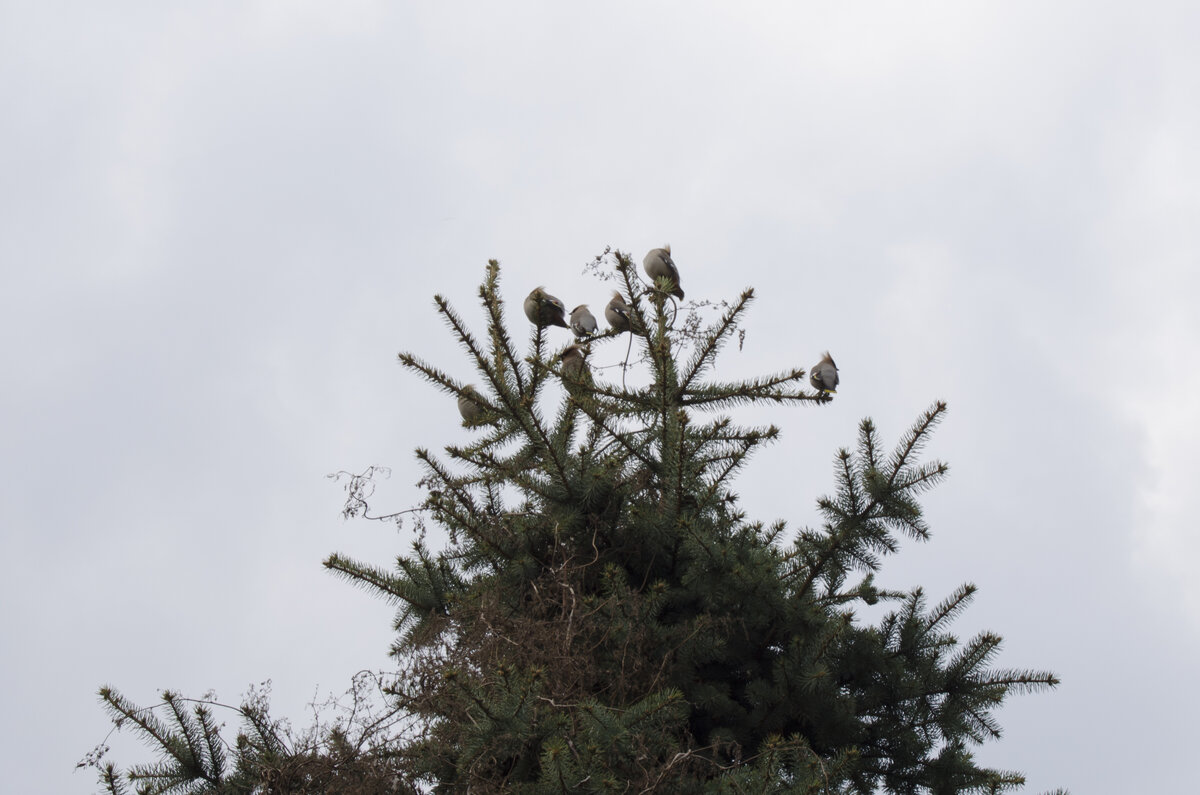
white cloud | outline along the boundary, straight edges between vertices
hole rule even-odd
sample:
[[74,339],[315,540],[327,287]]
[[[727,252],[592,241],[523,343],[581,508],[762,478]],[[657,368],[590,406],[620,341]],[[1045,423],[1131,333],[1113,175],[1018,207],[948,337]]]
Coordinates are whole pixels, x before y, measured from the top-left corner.
[[1181,600],[1195,632],[1200,634],[1200,584],[1195,575],[1194,561],[1200,556],[1200,537],[1197,533],[1197,518],[1200,514],[1200,469],[1195,452],[1200,446],[1200,323],[1193,308],[1175,306],[1160,309],[1157,318],[1142,316],[1148,327],[1138,330],[1136,347],[1126,352],[1116,366],[1122,409],[1140,427],[1144,440],[1141,452],[1145,464],[1139,482],[1140,506],[1134,540],[1143,586],[1166,605],[1178,605]]
[[1200,291],[1200,234],[1193,220],[1200,216],[1200,156],[1193,142],[1200,139],[1200,110],[1185,98],[1200,87],[1195,68],[1185,68],[1168,38],[1147,71],[1156,78],[1143,87],[1137,113],[1114,120],[1105,139],[1105,166],[1110,204],[1096,235],[1096,254],[1103,266],[1096,272],[1105,288],[1104,322],[1087,362],[1110,380],[1108,401],[1141,432],[1140,466],[1133,470],[1140,499],[1131,541],[1142,588],[1160,603],[1186,614],[1195,637],[1200,637],[1200,585],[1189,562],[1200,556],[1200,537],[1196,532],[1196,518],[1200,513],[1200,466],[1195,453],[1200,437],[1200,320],[1195,305]]

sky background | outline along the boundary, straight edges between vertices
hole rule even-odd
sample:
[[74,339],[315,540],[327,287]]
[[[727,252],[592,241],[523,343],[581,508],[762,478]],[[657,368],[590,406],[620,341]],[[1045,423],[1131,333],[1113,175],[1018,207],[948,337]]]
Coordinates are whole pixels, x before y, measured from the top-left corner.
[[[272,679],[275,713],[305,724],[307,702],[344,689],[356,670],[387,668],[393,609],[321,568],[333,550],[385,566],[411,539],[387,525],[341,520],[343,494],[327,473],[391,466],[376,498],[381,512],[420,501],[413,450],[467,440],[452,400],[395,364],[407,349],[470,381],[472,370],[431,307],[437,291],[482,329],[476,291],[488,258],[499,258],[512,326],[524,334],[519,300],[535,285],[599,313],[609,294],[582,266],[609,244],[637,256],[669,241],[689,298],[717,300],[757,288],[743,352],[727,352],[717,373],[730,378],[813,364],[828,347],[841,367],[842,385],[833,404],[743,412],[738,418],[779,424],[783,438],[752,461],[737,483],[751,517],[814,524],[816,499],[833,488],[832,458],[870,415],[891,443],[936,399],[951,408],[928,453],[951,463],[950,479],[924,499],[933,541],[905,544],[880,577],[890,587],[924,586],[935,602],[966,580],[981,590],[956,627],[965,636],[990,628],[1007,639],[997,666],[1054,670],[1064,681],[1055,692],[1015,697],[998,714],[1006,736],[978,751],[984,763],[1025,772],[1030,794],[1066,786],[1076,793],[1193,792],[1200,641],[1199,515],[1200,296],[1200,7],[1193,3],[609,3],[587,8],[558,3],[0,3],[0,521],[6,574],[0,579],[0,675],[6,687],[0,758],[11,793],[93,793],[96,776],[73,765],[110,731],[94,693],[107,682],[142,704],[166,688],[236,703],[249,684]],[[122,765],[148,759],[136,742],[115,738],[113,756]],[[600,365],[623,357],[613,346],[592,357]]]

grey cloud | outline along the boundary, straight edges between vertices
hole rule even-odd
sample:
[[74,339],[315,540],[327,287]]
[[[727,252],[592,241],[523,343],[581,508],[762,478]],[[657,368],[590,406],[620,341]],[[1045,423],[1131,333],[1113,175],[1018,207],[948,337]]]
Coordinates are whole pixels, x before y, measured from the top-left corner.
[[[441,445],[460,430],[454,401],[398,368],[395,352],[409,349],[469,380],[473,374],[431,309],[437,291],[479,325],[476,289],[488,257],[499,257],[512,328],[525,329],[518,301],[539,283],[570,305],[604,306],[611,291],[581,275],[582,264],[611,242],[638,257],[669,240],[690,298],[728,298],[748,284],[759,289],[744,349],[722,359],[729,375],[809,366],[828,347],[841,366],[842,386],[830,407],[738,416],[782,425],[784,438],[750,464],[740,490],[753,516],[812,523],[814,499],[829,489],[832,456],[868,414],[894,437],[934,398],[952,407],[931,452],[952,463],[951,480],[928,498],[933,542],[907,545],[887,574],[897,588],[925,582],[936,596],[969,579],[982,588],[962,627],[995,629],[1008,638],[1002,664],[1048,666],[1065,678],[1059,692],[1020,699],[1000,715],[1008,733],[984,758],[1028,773],[1031,791],[1125,792],[1146,771],[1124,761],[1157,757],[1152,789],[1184,790],[1192,774],[1169,760],[1196,692],[1166,690],[1197,663],[1197,596],[1163,550],[1191,551],[1178,518],[1196,513],[1180,485],[1196,480],[1187,440],[1197,427],[1185,365],[1200,339],[1192,314],[1195,195],[1194,9],[1154,2],[1133,16],[1116,9],[1015,4],[998,9],[813,9],[773,3],[741,11],[619,6],[600,12],[531,5],[459,10],[360,3],[337,13],[289,6],[12,10],[0,32],[0,98],[13,109],[0,136],[1,365],[12,376],[0,394],[6,444],[0,478],[5,544],[22,564],[3,586],[3,636],[38,653],[0,663],[7,678],[23,683],[13,712],[24,736],[57,738],[30,749],[14,734],[1,747],[20,754],[18,790],[93,791],[90,776],[65,771],[108,731],[91,691],[110,681],[145,701],[164,686],[234,698],[250,682],[275,675],[279,711],[299,718],[314,687],[337,690],[359,666],[386,664],[389,610],[326,576],[318,563],[333,549],[381,561],[405,547],[405,535],[338,519],[341,494],[324,473],[392,465],[380,504],[407,508],[416,493],[412,447]],[[1124,368],[1147,347],[1162,376],[1145,396],[1129,389]],[[1144,671],[1149,658],[1158,674],[1121,688],[1099,670]],[[144,655],[128,643],[162,619],[173,620]],[[1156,729],[1115,738],[1101,703],[1126,722]],[[1171,500],[1150,530],[1145,495],[1157,488]],[[182,584],[217,583],[209,603],[188,598]],[[591,357],[594,368],[620,359],[614,344]]]

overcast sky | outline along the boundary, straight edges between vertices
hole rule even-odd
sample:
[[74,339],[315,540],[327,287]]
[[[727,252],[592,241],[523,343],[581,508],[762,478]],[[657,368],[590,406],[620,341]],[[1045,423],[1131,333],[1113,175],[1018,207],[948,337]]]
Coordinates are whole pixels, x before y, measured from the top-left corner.
[[[439,291],[482,328],[475,292],[488,258],[499,258],[513,326],[523,333],[519,298],[540,283],[568,303],[603,306],[608,294],[581,267],[608,244],[636,254],[670,242],[689,298],[728,299],[749,284],[758,290],[743,352],[727,352],[718,373],[732,377],[810,365],[829,347],[841,367],[842,387],[832,406],[763,409],[748,416],[783,428],[783,439],[751,462],[738,484],[751,517],[814,523],[816,499],[832,489],[832,457],[869,415],[892,442],[937,398],[951,407],[929,453],[951,463],[951,478],[925,499],[933,541],[906,545],[880,578],[891,587],[925,586],[935,602],[964,580],[981,586],[958,631],[996,630],[1007,639],[998,666],[1053,669],[1064,681],[1056,692],[1016,697],[998,715],[1006,736],[979,751],[985,763],[1026,772],[1031,794],[1062,786],[1090,794],[1193,791],[1200,658],[1200,577],[1196,577],[1200,423],[1200,283],[1200,7],[1192,3],[600,3],[410,4],[378,2],[0,3],[0,430],[0,521],[7,572],[0,580],[0,672],[7,687],[0,752],[10,792],[92,793],[96,777],[72,766],[110,730],[94,691],[107,682],[144,704],[165,687],[235,702],[250,683],[273,679],[276,711],[304,724],[306,701],[344,688],[356,670],[387,667],[392,609],[320,567],[332,550],[384,565],[411,540],[385,525],[341,521],[342,492],[326,473],[391,465],[379,509],[404,509],[420,499],[412,450],[468,439],[452,401],[395,364],[396,352],[409,349],[469,381],[471,369],[431,308]],[[118,763],[146,760],[137,745],[117,744]]]

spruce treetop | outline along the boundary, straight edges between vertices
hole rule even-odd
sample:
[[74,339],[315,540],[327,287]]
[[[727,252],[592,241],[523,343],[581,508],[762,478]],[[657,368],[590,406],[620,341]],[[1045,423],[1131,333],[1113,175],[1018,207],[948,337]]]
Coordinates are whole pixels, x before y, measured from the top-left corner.
[[[946,477],[947,465],[920,456],[947,405],[935,402],[890,449],[869,419],[861,421],[856,446],[836,453],[834,493],[818,500],[820,527],[798,529],[748,518],[731,486],[757,447],[780,437],[776,426],[743,427],[721,412],[760,403],[830,406],[839,377],[827,353],[811,374],[801,367],[735,382],[716,377],[717,356],[741,331],[754,291],[747,289],[705,324],[694,301],[681,309],[680,275],[666,247],[651,252],[643,265],[655,283],[644,285],[630,256],[615,250],[598,257],[591,270],[619,287],[605,309],[606,330],[573,311],[568,332],[563,302],[538,287],[523,302],[529,346],[520,346],[504,320],[499,264],[492,260],[478,294],[486,326],[480,337],[441,294],[434,305],[475,370],[470,385],[411,352],[398,361],[456,401],[470,441],[416,454],[425,470],[412,550],[387,568],[333,554],[326,567],[396,605],[395,674],[386,678],[387,711],[376,736],[361,733],[345,769],[359,772],[362,792],[642,792],[951,793],[1007,791],[1024,783],[1019,774],[977,766],[970,749],[1001,734],[994,712],[1009,694],[1053,687],[1058,679],[1044,671],[991,667],[1002,641],[990,631],[962,641],[948,627],[976,593],[968,583],[931,607],[921,588],[901,593],[878,587],[874,577],[902,540],[930,537],[917,498]],[[251,791],[257,785],[246,757],[224,774],[212,772],[225,760],[210,752],[198,769],[186,750],[209,736],[206,713],[192,720],[171,700],[181,735],[150,721],[133,721],[165,751],[158,792],[193,781],[197,792]],[[596,350],[636,353],[640,386],[595,365]],[[368,516],[369,473],[350,479],[347,513]],[[142,714],[119,694],[106,688],[101,697],[117,721]],[[883,602],[893,608],[874,624],[862,622],[855,609]],[[426,531],[441,528],[436,545]]]
[[[887,454],[871,421],[862,422],[856,451],[838,453],[836,493],[818,501],[824,525],[789,538],[785,526],[748,520],[730,486],[754,449],[779,437],[777,427],[740,427],[719,412],[735,406],[762,403],[827,405],[838,378],[827,353],[811,390],[802,367],[737,382],[713,378],[718,354],[737,333],[754,291],[747,289],[708,326],[684,319],[670,296],[680,278],[647,267],[657,283],[644,287],[629,255],[611,252],[623,313],[649,382],[633,388],[567,365],[547,323],[531,325],[528,352],[522,357],[504,321],[497,262],[493,260],[478,294],[488,323],[481,341],[443,296],[435,305],[486,385],[482,416],[463,423],[480,431],[470,443],[446,447],[447,462],[424,450],[427,519],[446,530],[451,542],[436,552],[420,542],[392,573],[333,556],[326,565],[398,602],[399,700],[428,721],[410,760],[435,782],[503,789],[640,790],[670,780],[679,791],[746,786],[802,791],[833,786],[859,792],[1010,786],[1020,777],[974,766],[967,747],[1000,733],[991,711],[1010,692],[1054,685],[1047,672],[988,670],[1000,638],[985,633],[960,648],[944,628],[975,592],[969,584],[929,611],[922,592],[894,593],[875,587],[874,576],[901,536],[929,537],[916,497],[946,476],[946,465],[917,458],[947,406],[935,403]],[[399,361],[451,396],[462,398],[464,384],[415,354],[401,353]],[[875,627],[857,624],[853,607],[892,599],[899,607]],[[593,336],[591,347],[625,336],[623,324]]]

